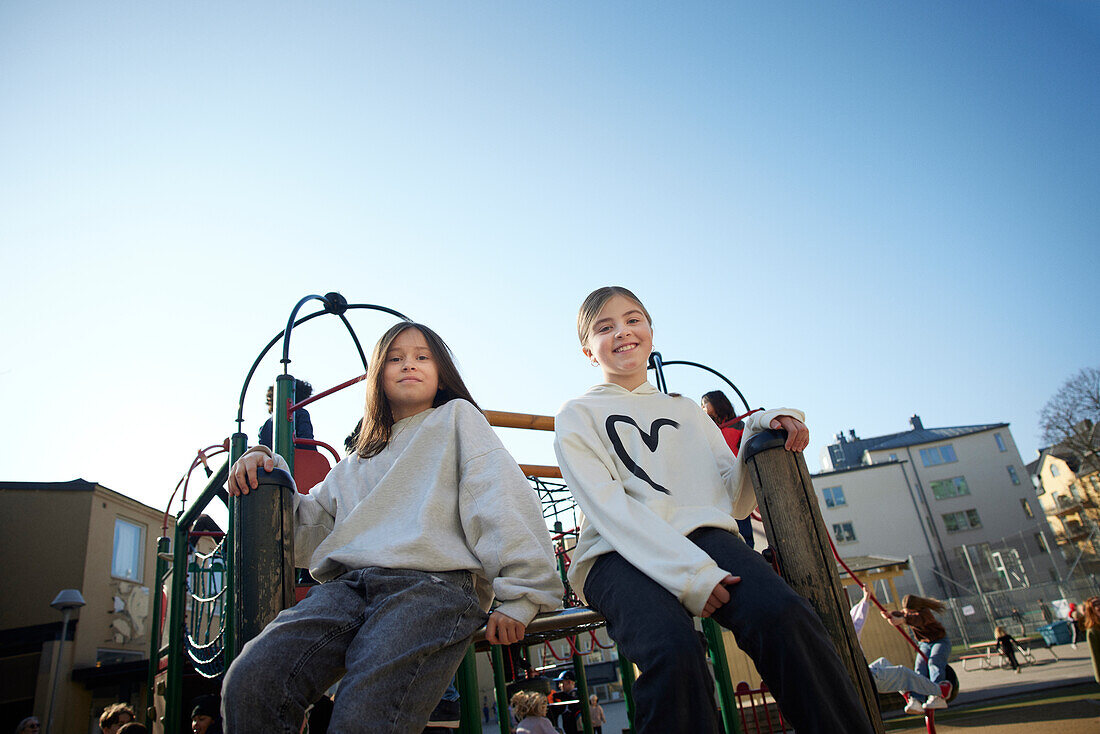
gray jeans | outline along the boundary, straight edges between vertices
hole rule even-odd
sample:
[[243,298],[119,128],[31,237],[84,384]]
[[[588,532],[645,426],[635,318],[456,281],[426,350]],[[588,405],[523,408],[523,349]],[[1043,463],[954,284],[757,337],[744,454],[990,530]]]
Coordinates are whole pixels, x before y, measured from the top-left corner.
[[913,692],[925,697],[932,695],[941,695],[940,687],[927,678],[906,667],[893,665],[885,657],[881,657],[869,664],[869,670],[877,690],[881,693],[899,692],[900,693]]
[[471,575],[464,571],[430,573],[411,570],[368,568],[350,572],[313,588],[304,600],[280,613],[259,636],[246,644],[226,675],[223,684],[223,717],[227,734],[271,733],[298,734],[307,707],[340,679],[330,730],[333,734],[362,733],[420,733],[455,673],[466,651],[468,639],[488,617],[478,606]]

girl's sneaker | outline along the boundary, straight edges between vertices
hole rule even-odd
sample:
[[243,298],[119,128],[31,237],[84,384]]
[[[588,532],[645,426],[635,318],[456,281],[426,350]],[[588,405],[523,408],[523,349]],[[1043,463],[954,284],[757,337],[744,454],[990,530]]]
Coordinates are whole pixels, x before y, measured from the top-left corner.
[[917,715],[924,715],[924,709],[917,697],[913,696],[908,696],[906,705],[904,709],[905,713]]
[[923,705],[925,710],[935,710],[948,708],[948,705],[943,696],[934,695],[927,698]]

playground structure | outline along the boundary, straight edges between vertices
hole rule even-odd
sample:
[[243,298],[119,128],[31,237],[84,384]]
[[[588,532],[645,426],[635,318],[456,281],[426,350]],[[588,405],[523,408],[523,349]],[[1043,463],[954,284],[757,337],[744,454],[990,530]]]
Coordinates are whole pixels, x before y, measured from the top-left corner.
[[[326,314],[337,318],[345,325],[366,373],[367,359],[345,312],[365,308],[407,320],[403,314],[379,305],[349,304],[337,293],[303,298],[294,308],[285,329],[269,341],[250,368],[240,394],[236,433],[227,441],[200,451],[177,488],[185,496],[192,473],[202,465],[209,479],[200,494],[177,518],[174,538],[159,538],[154,613],[162,628],[152,635],[149,687],[159,705],[147,724],[171,734],[186,728],[184,663],[207,682],[191,686],[192,692],[212,692],[243,644],[307,590],[293,568],[291,478],[278,471],[266,476],[247,501],[230,500],[224,489],[229,466],[248,449],[243,427],[243,405],[250,382],[264,357],[281,341],[283,372],[275,380],[273,449],[289,463],[298,491],[307,492],[331,467],[322,452],[301,447],[324,448],[338,461],[341,455],[324,442],[293,437],[294,411],[363,380],[362,375],[296,403],[288,353],[294,327]],[[829,537],[818,508],[803,457],[782,450],[783,433],[768,430],[747,443],[742,456],[751,475],[775,561],[795,590],[810,600],[835,641],[878,732],[883,732],[876,694],[847,612],[847,595],[841,589]],[[728,634],[709,618],[701,621],[714,670],[722,722],[726,732],[784,731],[782,719],[763,686],[732,685],[726,654]],[[530,647],[566,639],[580,699],[582,731],[592,734],[584,656],[600,645],[593,632],[604,624],[601,616],[579,604],[566,585],[565,610],[536,617],[518,646],[530,661]],[[556,466],[519,464],[542,502],[544,518],[553,523],[552,537],[563,582],[578,529],[564,524],[575,506]],[[462,700],[460,733],[482,731],[474,653],[489,652],[494,676],[498,720],[504,734],[508,723],[504,649],[486,644],[483,630],[476,634],[456,677]],[[553,417],[485,410],[486,417],[493,427],[553,431]],[[728,378],[710,367],[685,360],[665,361],[655,351],[650,362],[658,389],[668,392],[663,368],[678,365],[700,368],[722,379],[751,411],[743,394]],[[217,498],[227,506],[230,520],[224,534],[195,526],[206,507]],[[634,665],[619,655],[619,670],[628,713],[632,720]],[[298,319],[297,313],[311,300],[321,301],[322,309]],[[227,452],[228,458],[218,470],[211,471],[208,460]]]

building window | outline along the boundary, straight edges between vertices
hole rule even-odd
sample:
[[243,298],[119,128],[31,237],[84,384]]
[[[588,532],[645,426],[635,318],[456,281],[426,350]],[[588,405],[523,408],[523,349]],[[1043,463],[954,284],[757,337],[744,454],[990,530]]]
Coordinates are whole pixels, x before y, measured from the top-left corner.
[[823,489],[823,494],[826,506],[830,508],[846,505],[845,498],[841,487],[837,486]]
[[1058,466],[1051,463],[1050,468],[1050,473],[1052,477],[1057,477],[1060,473]]
[[981,523],[980,518],[976,509],[968,509],[970,510],[943,514],[942,516],[947,532],[953,532],[981,527]]
[[943,446],[920,450],[920,456],[925,467],[948,463],[952,463],[958,460],[951,443]]
[[846,522],[842,523],[834,523],[832,526],[835,539],[839,543],[855,542],[857,539],[851,522]]
[[965,495],[969,495],[970,491],[964,477],[956,477],[948,479],[934,481],[930,483],[935,499],[942,499]]
[[1035,517],[1033,511],[1028,502],[1026,498],[1021,498],[1020,500],[1022,508],[1026,517],[1031,518]]
[[1013,485],[1018,485],[1021,483],[1015,468],[1014,466],[1008,465],[1006,468],[1011,479]]
[[1000,452],[1006,452],[1007,450],[1005,443],[1002,437],[999,433],[994,433],[994,439],[996,444]]
[[898,459],[897,454],[892,453],[890,454],[889,455],[889,460],[894,462],[898,461]]
[[144,530],[141,526],[116,517],[114,532],[114,540],[111,572],[112,576],[140,583],[142,579],[142,571]]
[[1035,533],[1035,539],[1040,553],[1049,553],[1049,549],[1047,545],[1046,540],[1042,533]]

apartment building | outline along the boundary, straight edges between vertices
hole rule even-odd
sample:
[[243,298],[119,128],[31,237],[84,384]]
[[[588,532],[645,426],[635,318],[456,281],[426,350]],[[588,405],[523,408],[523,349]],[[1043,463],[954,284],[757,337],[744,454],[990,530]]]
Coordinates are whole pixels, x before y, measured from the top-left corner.
[[825,521],[842,557],[869,555],[911,559],[915,578],[898,580],[899,593],[920,593],[921,586],[928,595],[951,596],[973,592],[977,585],[987,592],[1061,579],[1066,567],[1060,555],[1049,552],[1055,544],[1007,423],[925,428],[919,415],[911,416],[909,431],[861,439],[852,430],[821,451],[822,472],[812,478]]
[[1057,452],[1049,448],[1040,451],[1039,458],[1026,466],[1037,495],[1037,500],[1053,532],[1053,539],[1071,574],[1079,573],[1089,575],[1100,573],[1100,466],[1091,458],[1083,462],[1068,452]]
[[[130,702],[139,713],[144,710],[153,606],[150,589],[154,587],[156,541],[161,531],[164,513],[96,483],[79,479],[68,482],[0,482],[0,549],[7,592],[0,597],[0,713],[0,730],[12,731],[23,717],[36,714],[45,721],[56,676],[57,699],[53,706],[54,732],[87,732],[103,706],[118,701]],[[61,589],[79,589],[86,602],[70,622],[66,639],[61,642],[62,614],[49,605]],[[61,665],[55,669],[60,644]]]

